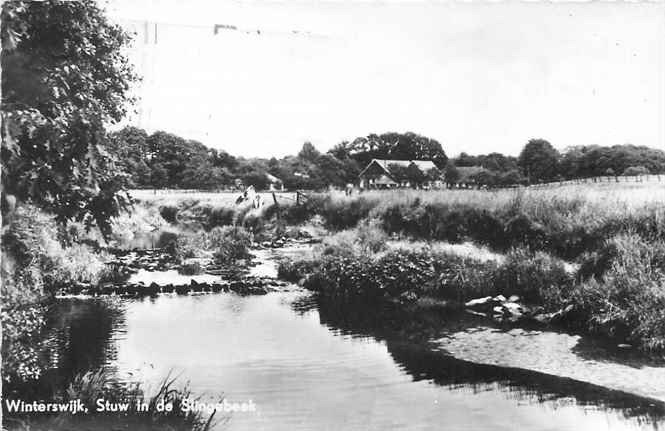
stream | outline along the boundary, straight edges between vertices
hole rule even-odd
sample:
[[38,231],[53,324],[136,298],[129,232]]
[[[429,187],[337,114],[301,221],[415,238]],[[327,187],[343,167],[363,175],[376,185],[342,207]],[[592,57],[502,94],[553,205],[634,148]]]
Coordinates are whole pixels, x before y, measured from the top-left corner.
[[[478,317],[463,313],[446,316],[407,316],[386,308],[364,309],[326,303],[309,293],[296,288],[257,296],[242,296],[232,293],[174,295],[170,294],[139,298],[59,298],[51,311],[48,342],[54,358],[50,378],[61,381],[83,370],[109,367],[121,381],[143,381],[148,389],[156,387],[172,371],[203,400],[215,401],[222,395],[230,402],[253,402],[256,411],[232,413],[218,429],[247,430],[382,430],[387,429],[450,430],[605,430],[662,429],[665,424],[665,366],[608,347],[584,337],[552,331],[499,328]],[[293,253],[294,250],[258,251],[259,264],[251,270],[258,275],[276,275],[273,253]],[[142,281],[168,280],[170,274],[141,272]]]

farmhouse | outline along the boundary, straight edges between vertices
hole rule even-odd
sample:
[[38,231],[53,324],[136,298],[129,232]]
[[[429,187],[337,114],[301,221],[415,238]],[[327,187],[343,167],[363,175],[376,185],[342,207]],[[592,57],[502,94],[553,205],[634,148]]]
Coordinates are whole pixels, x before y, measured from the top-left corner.
[[[440,173],[436,166],[432,161],[426,160],[400,160],[373,159],[359,174],[360,187],[368,189],[373,188],[393,188],[412,185],[413,180],[404,177],[404,172],[415,167],[422,175],[425,180],[420,185],[427,186],[431,186],[435,183],[440,183]],[[431,178],[430,172],[437,172],[437,178]]]

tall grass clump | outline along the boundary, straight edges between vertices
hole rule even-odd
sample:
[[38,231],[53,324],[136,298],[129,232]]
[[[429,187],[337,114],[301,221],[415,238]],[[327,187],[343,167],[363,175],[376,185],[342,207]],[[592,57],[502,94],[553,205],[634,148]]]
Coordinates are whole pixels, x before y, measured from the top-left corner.
[[30,286],[23,285],[22,280],[30,279],[32,283],[43,288],[46,293],[51,293],[64,285],[75,283],[97,284],[110,272],[107,262],[111,259],[108,254],[90,245],[67,241],[62,241],[63,235],[62,228],[55,224],[54,218],[31,206],[18,207],[12,219],[3,229],[2,241],[3,263],[3,282],[16,289],[33,290]]
[[574,283],[574,274],[567,271],[565,262],[544,252],[533,252],[523,249],[516,249],[510,251],[491,277],[495,290],[505,296],[516,295],[520,297],[522,301],[532,304],[539,304],[550,310],[555,310],[569,303],[571,293]]
[[[66,403],[73,400],[80,400],[82,404],[88,408],[88,413],[81,413],[74,415],[68,412],[62,413],[47,413],[39,415],[28,415],[12,414],[5,417],[9,422],[19,424],[15,429],[23,430],[34,429],[70,429],[74,430],[97,429],[123,429],[197,431],[207,431],[216,423],[215,412],[205,416],[202,412],[192,410],[184,411],[181,407],[186,399],[194,400],[188,387],[175,387],[176,379],[169,374],[158,386],[153,394],[148,394],[140,383],[128,384],[118,383],[112,374],[104,369],[77,374],[64,391],[53,394],[51,398],[55,402]],[[115,404],[127,404],[126,410],[121,412],[96,412],[97,400],[103,400]],[[172,409],[158,409],[157,405],[171,405]],[[137,409],[139,405],[147,405],[147,411]]]
[[167,246],[167,251],[173,257],[175,261],[182,264],[188,259],[212,256],[215,262],[219,264],[232,264],[238,260],[250,258],[249,249],[252,243],[252,234],[244,228],[240,226],[225,226],[223,227],[216,227],[208,232],[203,231],[181,234]]
[[328,236],[324,238],[321,245],[317,246],[316,250],[323,255],[337,255],[364,256],[380,253],[387,249],[388,236],[378,225],[375,221],[367,220],[361,223],[356,228],[344,230]]
[[665,241],[650,242],[635,234],[621,234],[609,240],[600,259],[601,264],[594,266],[592,271],[583,266],[580,271],[585,271],[578,276],[582,280],[577,286],[574,293],[574,300],[584,312],[586,317],[586,324],[591,331],[633,343],[646,350],[661,351],[665,349]]
[[211,233],[209,241],[211,246],[214,251],[214,258],[217,263],[224,264],[232,263],[241,259],[246,259],[250,257],[249,250],[252,240],[251,234],[242,227],[234,226],[228,226],[220,228],[214,229]]
[[[136,237],[148,232],[156,231],[165,227],[169,224],[156,207],[151,207],[141,204],[136,204],[130,213],[123,213],[112,221],[111,244],[121,244],[129,242]],[[79,223],[74,237],[70,235],[71,240],[75,242],[80,241],[83,236],[83,229]],[[98,242],[102,243],[101,238]],[[77,226],[77,224],[72,225]]]

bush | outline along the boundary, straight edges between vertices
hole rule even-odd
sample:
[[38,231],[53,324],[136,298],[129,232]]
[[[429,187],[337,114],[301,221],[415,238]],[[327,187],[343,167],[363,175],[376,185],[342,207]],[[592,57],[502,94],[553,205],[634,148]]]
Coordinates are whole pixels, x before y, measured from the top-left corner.
[[375,221],[364,221],[359,224],[359,226],[355,229],[356,243],[359,248],[361,253],[366,254],[376,254],[385,251],[387,247],[388,236],[378,225]]
[[197,275],[203,273],[203,269],[199,262],[188,262],[190,263],[185,263],[180,266],[178,271],[180,274],[187,275]]
[[214,207],[216,208],[205,207],[204,213],[207,217],[204,223],[205,229],[211,229],[215,227],[232,225],[234,221],[235,216],[235,212],[233,208],[225,207]]
[[168,222],[172,224],[177,223],[178,208],[174,206],[168,205],[163,205],[159,207],[159,212],[162,218]]
[[214,256],[215,261],[220,264],[226,264],[233,263],[240,259],[245,259],[250,257],[249,250],[252,240],[251,234],[241,227],[235,226],[228,226],[220,228],[215,228],[210,233],[210,243],[215,251]]
[[[305,287],[319,291],[325,296],[347,299],[379,300],[383,298],[391,298],[396,299],[408,294],[414,297],[425,296],[463,300],[487,294],[494,289],[488,275],[495,267],[494,263],[477,261],[473,259],[453,255],[433,253],[427,249],[421,250],[395,250],[373,260],[367,255],[351,256],[339,254],[333,255],[325,255],[318,261],[318,265],[309,264],[305,267],[312,272],[305,280]],[[295,263],[290,263],[290,268],[300,269]],[[298,272],[298,278],[302,278],[302,272]]]
[[556,310],[565,305],[570,295],[574,280],[573,276],[567,272],[562,261],[542,252],[533,252],[523,249],[516,249],[508,253],[505,260],[496,270],[492,277],[492,282],[500,293],[505,296],[518,295],[527,303],[543,305],[548,309]]
[[297,283],[307,276],[309,276],[316,269],[318,265],[316,262],[309,260],[301,260],[297,261],[290,259],[284,259],[279,262],[277,272],[279,278],[293,283]]
[[43,275],[48,286],[61,287],[76,283],[88,283],[92,285],[98,284],[111,270],[107,263],[111,259],[108,255],[95,252],[92,248],[86,245],[77,244],[63,248],[56,242],[52,242],[49,246],[47,253],[43,260]]
[[[14,289],[33,291],[33,287],[24,285],[23,281],[28,280],[48,292],[53,292],[58,288],[74,283],[84,283],[97,284],[111,269],[106,265],[109,258],[107,254],[96,251],[94,247],[88,245],[75,243],[63,246],[59,240],[62,236],[62,231],[58,229],[52,217],[31,206],[18,207],[11,223],[7,227],[2,239],[3,257],[3,282],[12,285]],[[21,295],[21,293],[4,291],[8,295]]]
[[375,225],[377,223],[365,221],[356,228],[338,232],[323,239],[322,244],[316,249],[324,256],[332,255],[349,256],[366,256],[382,252],[387,249],[387,236],[385,232]]
[[367,217],[376,204],[375,202],[360,197],[355,199],[334,199],[328,197],[321,202],[321,207],[318,212],[324,219],[327,227],[337,230],[349,228],[356,226],[361,220]]
[[173,258],[175,262],[182,262],[187,259],[197,257],[199,257],[202,250],[205,250],[204,241],[204,234],[195,235],[187,234],[185,235],[179,235],[175,240],[171,240],[165,247],[165,251]]
[[602,265],[586,265],[584,273],[578,276],[583,280],[576,288],[573,294],[574,299],[583,312],[586,320],[582,323],[594,332],[628,341],[637,345],[646,350],[665,350],[665,243],[661,241],[657,242],[648,242],[636,234],[616,236],[610,240],[598,258]]
[[612,242],[608,242],[599,250],[587,253],[582,257],[580,266],[577,272],[577,281],[584,281],[593,278],[600,279],[606,272],[610,270],[614,262],[618,256],[618,250],[617,245]]
[[528,247],[532,250],[541,250],[547,242],[546,238],[547,236],[545,230],[542,225],[531,220],[527,215],[522,213],[515,216],[508,220],[504,228],[506,237],[511,245],[521,245]]

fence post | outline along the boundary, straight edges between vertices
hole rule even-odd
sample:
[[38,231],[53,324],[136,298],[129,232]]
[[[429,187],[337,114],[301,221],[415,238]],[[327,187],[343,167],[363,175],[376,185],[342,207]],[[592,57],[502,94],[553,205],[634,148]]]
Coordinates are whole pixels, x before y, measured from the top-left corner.
[[296,191],[296,205],[299,205],[300,201],[300,192],[298,191]]
[[277,205],[278,204],[275,192],[273,190],[272,195],[274,203],[274,205]]

